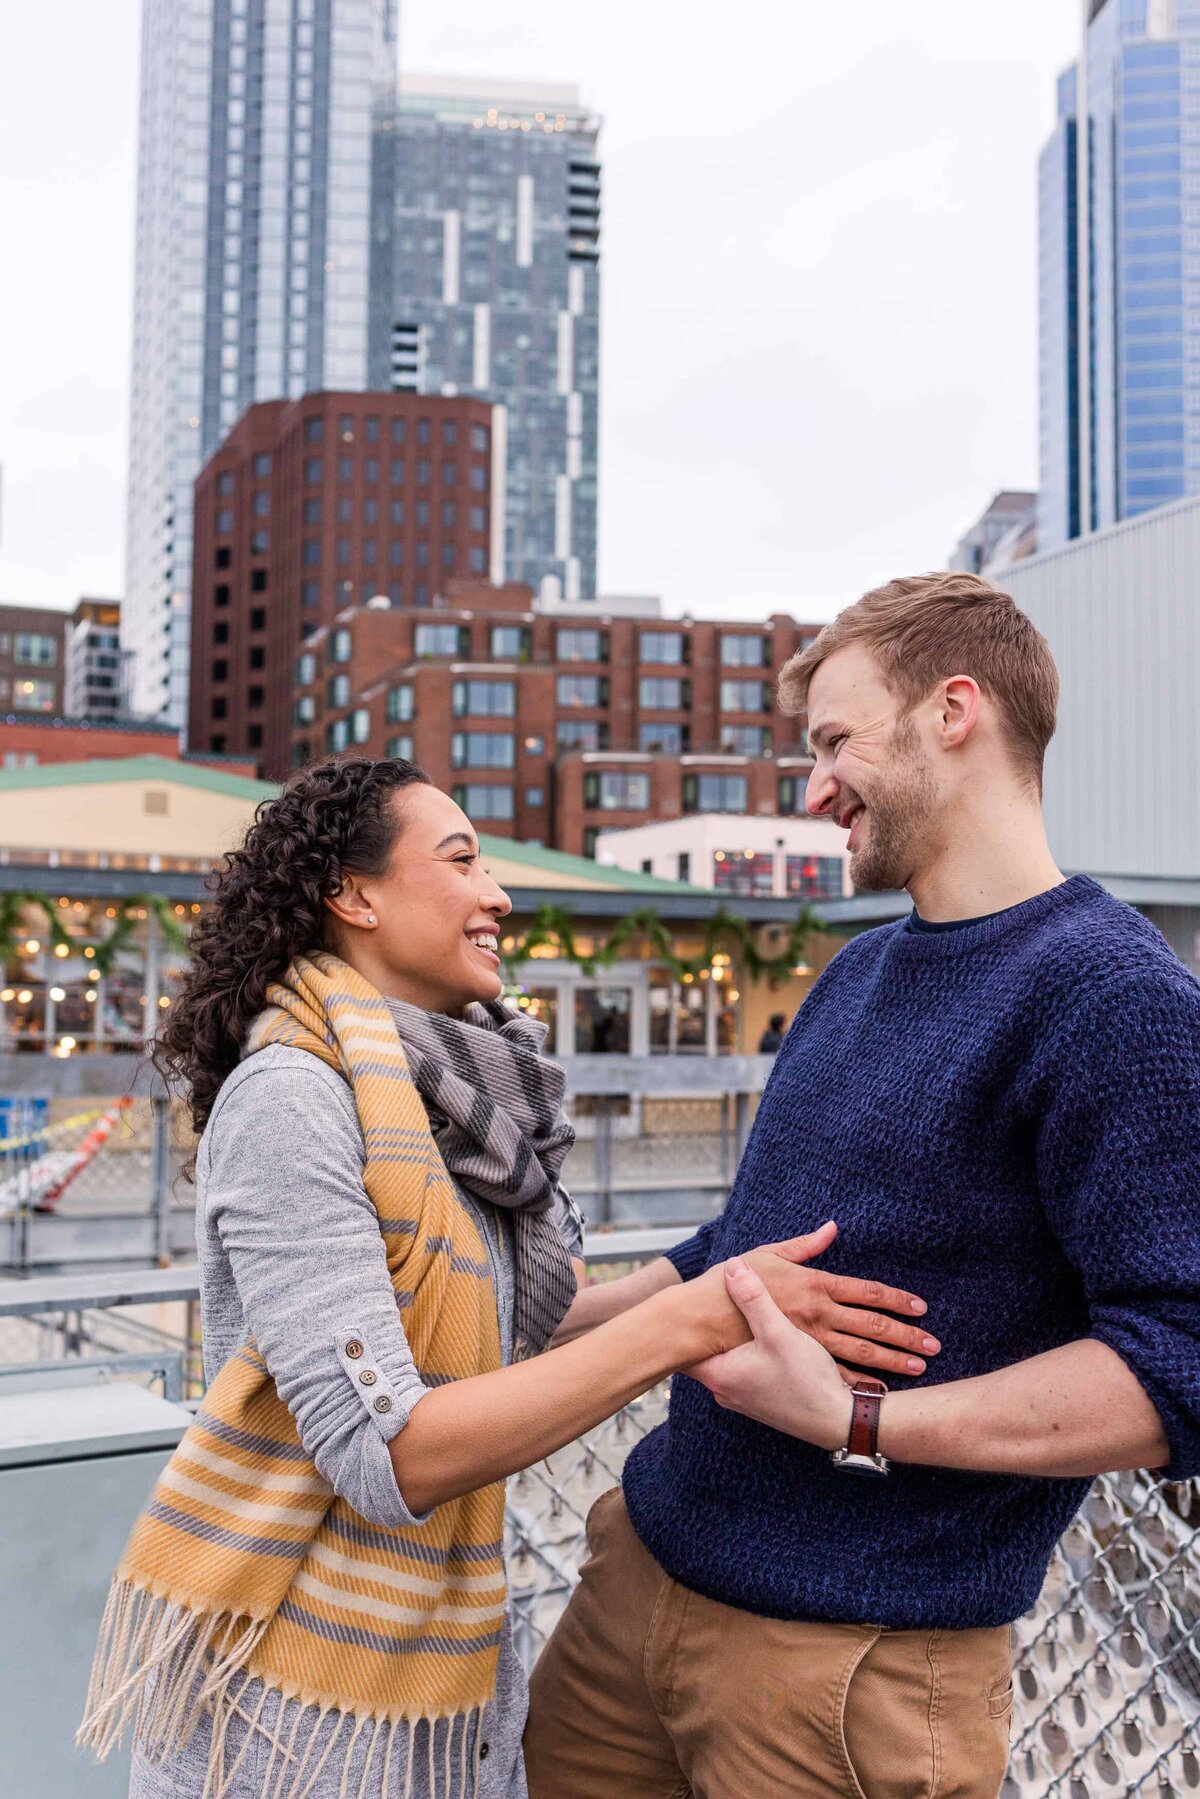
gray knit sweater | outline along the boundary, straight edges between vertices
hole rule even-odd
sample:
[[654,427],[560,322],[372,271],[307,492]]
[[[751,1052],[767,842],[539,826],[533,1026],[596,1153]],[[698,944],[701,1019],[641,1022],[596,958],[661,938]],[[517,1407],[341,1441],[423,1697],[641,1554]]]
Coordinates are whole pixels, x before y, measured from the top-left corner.
[[[387,1447],[426,1393],[399,1318],[377,1221],[362,1180],[366,1154],[351,1089],[342,1077],[308,1052],[272,1045],[245,1061],[224,1083],[199,1147],[196,1170],[197,1222],[205,1376],[210,1382],[247,1334],[253,1334],[312,1458],[333,1489],[371,1523],[419,1526],[397,1487]],[[428,1734],[418,1726],[412,1799],[526,1799],[520,1746],[527,1706],[526,1682],[507,1629],[501,1646],[496,1694],[479,1727],[487,1748],[476,1793],[430,1786]],[[210,1735],[203,1725],[182,1753],[156,1768],[135,1753],[130,1799],[201,1799]],[[511,1357],[514,1276],[511,1221],[504,1212],[459,1195],[481,1227],[492,1265],[505,1362]],[[271,1737],[283,1736],[272,1711],[246,1751],[228,1799],[256,1799],[273,1789],[281,1764],[270,1767]],[[394,1403],[386,1415],[367,1405],[338,1346],[353,1336],[363,1341],[381,1380],[370,1392],[388,1391]],[[308,1799],[338,1799],[345,1767],[334,1753]],[[559,1199],[559,1225],[573,1255],[581,1251],[574,1209]],[[227,1766],[245,1743],[235,1719],[228,1736]],[[433,1765],[445,1761],[445,1725],[435,1733]],[[380,1769],[370,1772],[363,1799],[377,1799]],[[260,1689],[252,1682],[239,1708],[250,1714]],[[397,1737],[395,1755],[403,1768],[409,1747]],[[356,1794],[361,1770],[353,1765],[347,1791]],[[456,1730],[451,1765],[461,1763]]]

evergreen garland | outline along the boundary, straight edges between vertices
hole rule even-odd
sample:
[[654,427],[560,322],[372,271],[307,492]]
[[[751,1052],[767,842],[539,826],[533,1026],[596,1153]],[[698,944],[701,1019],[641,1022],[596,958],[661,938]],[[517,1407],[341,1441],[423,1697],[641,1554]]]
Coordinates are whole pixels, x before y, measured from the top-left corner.
[[500,952],[511,975],[531,958],[535,949],[547,945],[554,946],[558,959],[572,963],[588,976],[615,963],[629,944],[642,936],[652,945],[656,959],[666,966],[677,981],[710,968],[714,953],[726,947],[733,949],[750,981],[777,982],[788,977],[802,958],[809,937],[827,928],[810,906],[804,906],[789,927],[783,948],[774,954],[763,954],[755,938],[763,928],[721,907],[703,926],[703,947],[698,956],[684,958],[676,952],[670,928],[652,907],[638,908],[616,921],[603,946],[586,956],[578,951],[575,940],[573,913],[560,905],[544,905],[538,911],[511,951]]
[[64,927],[62,909],[50,894],[32,891],[0,892],[0,968],[16,955],[29,934],[24,921],[26,913],[33,908],[44,915],[51,948],[67,945],[73,954],[82,955],[88,947],[95,953],[88,960],[103,976],[112,973],[118,954],[130,944],[139,922],[138,911],[143,909],[157,919],[165,945],[178,952],[187,952],[187,934],[170,901],[162,895],[150,894],[133,895],[117,903],[117,915],[107,936],[89,941],[69,934]]

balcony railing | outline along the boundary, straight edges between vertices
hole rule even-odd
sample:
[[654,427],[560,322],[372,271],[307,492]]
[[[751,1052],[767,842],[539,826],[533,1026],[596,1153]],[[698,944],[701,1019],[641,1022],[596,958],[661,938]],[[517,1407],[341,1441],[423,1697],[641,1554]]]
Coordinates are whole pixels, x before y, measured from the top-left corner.
[[[1038,1605],[1016,1626],[1016,1666],[1011,1761],[1002,1799],[1094,1799],[1107,1792],[1169,1799],[1200,1787],[1200,1482],[1170,1485],[1137,1473],[1100,1478],[1055,1552]],[[199,1345],[192,1331],[198,1290],[194,1269],[180,1269],[0,1283],[0,1394],[29,1386],[123,1379],[157,1384],[168,1397],[199,1397]],[[666,1385],[654,1389],[599,1427],[510,1482],[506,1535],[515,1635],[521,1658],[531,1666],[571,1594],[585,1553],[584,1522],[593,1499],[617,1482],[631,1447],[664,1417]],[[595,1278],[634,1265],[677,1239],[677,1230],[597,1233],[587,1243],[589,1271]],[[69,1543],[21,1545],[32,1565],[71,1553]]]

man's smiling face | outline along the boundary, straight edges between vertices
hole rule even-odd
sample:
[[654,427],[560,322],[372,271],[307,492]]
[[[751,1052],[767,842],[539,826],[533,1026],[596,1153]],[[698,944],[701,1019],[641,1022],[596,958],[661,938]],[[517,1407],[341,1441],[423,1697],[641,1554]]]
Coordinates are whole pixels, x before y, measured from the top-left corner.
[[850,643],[832,653],[815,669],[808,687],[808,736],[816,763],[807,785],[806,806],[810,815],[830,818],[849,831],[851,877],[859,891],[902,889],[928,852],[930,826],[939,798],[930,758],[913,715],[901,715],[900,703],[887,687],[872,654],[860,644]]

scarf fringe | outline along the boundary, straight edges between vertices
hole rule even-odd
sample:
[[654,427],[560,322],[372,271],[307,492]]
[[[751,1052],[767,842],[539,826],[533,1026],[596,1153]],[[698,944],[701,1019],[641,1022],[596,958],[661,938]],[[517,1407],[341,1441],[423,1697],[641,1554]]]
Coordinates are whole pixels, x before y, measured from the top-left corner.
[[[267,1734],[271,1748],[262,1788],[264,1799],[308,1799],[340,1743],[340,1799],[412,1799],[418,1732],[423,1726],[430,1792],[465,1793],[479,1788],[482,1714],[479,1707],[447,1717],[358,1716],[323,1703],[289,1695],[262,1682],[255,1705],[244,1711],[239,1702],[252,1680],[245,1667],[270,1623],[223,1614],[200,1615],[127,1579],[114,1578],[105,1609],[77,1743],[103,1761],[132,1727],[135,1746],[152,1763],[162,1762],[184,1749],[204,1715],[211,1717],[211,1742],[202,1799],[224,1799],[233,1789],[244,1759],[255,1738]],[[244,1738],[231,1765],[226,1766],[229,1725],[236,1718],[244,1725]],[[407,1729],[407,1754],[394,1757],[397,1731]],[[361,1769],[352,1786],[356,1745],[366,1750]],[[317,1752],[323,1726],[331,1717],[337,1721]],[[277,1701],[272,1725],[263,1721],[270,1699]],[[447,1724],[444,1744],[435,1743],[439,1723]],[[379,1785],[368,1788],[373,1766],[379,1768]],[[315,1715],[306,1735],[301,1726],[309,1712]]]

